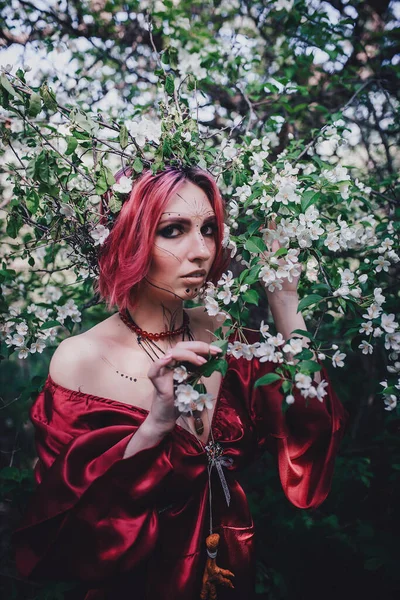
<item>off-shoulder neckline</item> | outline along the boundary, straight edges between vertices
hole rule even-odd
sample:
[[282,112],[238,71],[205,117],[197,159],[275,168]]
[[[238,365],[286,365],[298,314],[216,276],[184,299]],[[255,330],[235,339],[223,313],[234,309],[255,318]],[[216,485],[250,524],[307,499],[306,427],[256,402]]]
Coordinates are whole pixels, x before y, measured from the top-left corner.
[[87,397],[93,400],[102,402],[111,403],[115,404],[142,412],[148,414],[148,410],[142,407],[136,405],[130,404],[117,400],[88,393],[78,390],[73,390],[62,385],[54,381],[49,372],[47,380],[53,387],[61,390],[70,395],[83,397]]
[[[148,410],[139,406],[126,403],[113,399],[99,396],[83,392],[79,390],[73,390],[65,387],[55,382],[49,372],[46,383],[50,383],[53,388],[57,388],[70,395],[81,397],[86,397],[91,400],[110,404],[114,404],[120,407],[139,412],[145,415],[149,414]],[[206,443],[202,442],[192,433],[178,424],[174,427],[184,432],[200,445],[202,449],[210,442],[212,433],[215,423],[217,413],[219,409],[221,397],[226,376],[226,373],[222,378],[220,384],[216,400],[216,402],[210,426],[210,430],[208,439]]]

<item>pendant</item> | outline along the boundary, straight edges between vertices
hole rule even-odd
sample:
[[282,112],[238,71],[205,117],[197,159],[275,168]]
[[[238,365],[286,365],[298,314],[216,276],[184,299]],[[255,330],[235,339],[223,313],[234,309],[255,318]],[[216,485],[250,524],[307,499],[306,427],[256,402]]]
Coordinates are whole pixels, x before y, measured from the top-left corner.
[[197,435],[202,435],[204,431],[204,425],[202,420],[201,417],[197,416],[195,417],[194,418],[194,424],[195,430]]
[[218,551],[218,547],[220,538],[219,534],[214,533],[208,536],[206,540],[207,552],[207,559],[202,582],[202,587],[200,596],[200,600],[216,600],[217,596],[217,591],[216,586],[219,585],[233,589],[234,586],[231,580],[234,578],[234,574],[230,571],[219,567],[216,563],[216,559]]

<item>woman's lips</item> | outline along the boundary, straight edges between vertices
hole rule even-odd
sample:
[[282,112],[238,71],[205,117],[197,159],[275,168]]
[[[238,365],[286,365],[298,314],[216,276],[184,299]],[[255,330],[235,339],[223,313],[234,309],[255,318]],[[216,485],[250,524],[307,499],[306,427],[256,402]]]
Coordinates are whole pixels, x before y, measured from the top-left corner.
[[205,275],[191,276],[188,275],[183,277],[183,279],[190,282],[197,283],[201,282],[204,279]]

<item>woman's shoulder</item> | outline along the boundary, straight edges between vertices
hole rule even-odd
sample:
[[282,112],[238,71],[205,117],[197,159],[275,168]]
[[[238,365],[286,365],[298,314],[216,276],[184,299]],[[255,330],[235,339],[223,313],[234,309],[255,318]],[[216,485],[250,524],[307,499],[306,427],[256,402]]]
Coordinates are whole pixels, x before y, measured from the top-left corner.
[[107,342],[107,335],[110,329],[110,317],[101,323],[82,333],[65,339],[59,345],[55,351],[51,360],[49,368],[49,373],[52,380],[61,386],[71,389],[78,389],[82,383],[83,379],[87,379],[93,376],[98,369],[98,364]]

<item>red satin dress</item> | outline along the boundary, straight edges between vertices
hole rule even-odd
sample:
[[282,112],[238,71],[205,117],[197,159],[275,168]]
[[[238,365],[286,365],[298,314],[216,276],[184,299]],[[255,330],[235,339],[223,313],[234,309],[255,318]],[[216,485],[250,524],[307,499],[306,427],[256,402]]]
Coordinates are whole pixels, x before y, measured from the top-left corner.
[[[36,429],[38,460],[35,473],[38,486],[21,526],[14,534],[17,564],[21,575],[35,579],[76,580],[85,588],[73,599],[99,600],[198,600],[206,558],[205,540],[209,532],[209,486],[205,451],[195,436],[178,425],[157,445],[123,460],[123,454],[129,440],[148,414],[146,410],[117,401],[66,389],[49,378],[31,410],[31,417]],[[253,523],[244,491],[235,479],[235,473],[250,463],[266,448],[276,456],[283,489],[288,499],[299,508],[311,508],[320,505],[329,493],[336,452],[343,434],[346,414],[330,384],[323,403],[314,398],[306,401],[297,393],[295,403],[283,414],[279,380],[271,385],[253,389],[253,384],[260,376],[275,370],[275,364],[229,356],[227,374],[222,381],[212,422],[213,436],[233,463],[224,469],[231,496],[228,508],[216,468],[211,473],[212,505],[214,531],[221,536],[216,564],[235,573],[234,590],[218,586],[218,600],[248,600],[254,597],[255,569]],[[324,368],[321,376],[328,379]]]

